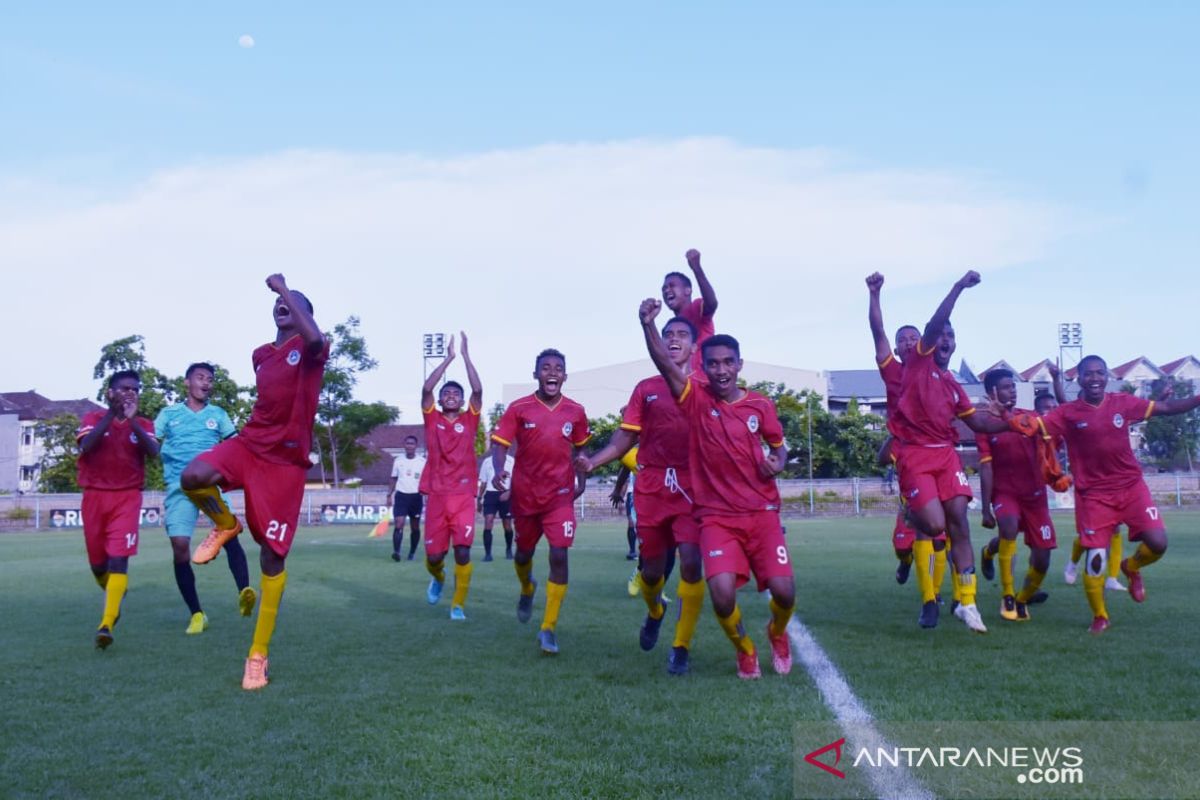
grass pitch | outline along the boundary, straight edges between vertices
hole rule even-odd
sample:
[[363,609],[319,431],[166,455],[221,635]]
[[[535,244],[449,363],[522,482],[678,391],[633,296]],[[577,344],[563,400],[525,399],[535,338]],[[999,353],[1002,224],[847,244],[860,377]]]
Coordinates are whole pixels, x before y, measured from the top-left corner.
[[[693,649],[693,674],[680,680],[665,674],[671,621],[654,653],[642,653],[635,642],[645,605],[625,593],[624,526],[586,523],[571,554],[571,579],[559,626],[561,656],[541,657],[534,640],[545,594],[540,589],[530,625],[515,622],[516,581],[509,561],[476,564],[466,624],[448,621],[450,580],[441,604],[431,608],[423,597],[428,578],[420,561],[393,563],[389,539],[367,540],[365,527],[303,529],[289,559],[289,582],[272,647],[270,687],[259,693],[242,692],[239,678],[254,622],[237,616],[235,587],[222,559],[197,570],[200,595],[213,626],[202,636],[184,636],[188,616],[174,584],[169,547],[161,530],[146,530],[113,648],[101,653],[91,647],[103,597],[90,578],[79,532],[0,535],[0,594],[6,614],[0,660],[4,699],[0,722],[0,795],[16,797],[789,797],[792,791],[793,723],[831,718],[801,664],[785,679],[771,673],[765,638],[766,603],[751,591],[742,593],[743,616],[760,649],[765,678],[750,684],[735,679],[732,651],[706,605]],[[918,630],[916,587],[895,585],[887,519],[789,522],[789,542],[797,573],[799,614],[875,718],[889,723],[919,720],[1190,720],[1200,717],[1200,642],[1191,581],[1200,552],[1200,514],[1169,514],[1170,554],[1147,571],[1148,602],[1143,605],[1109,594],[1113,629],[1098,639],[1085,633],[1090,617],[1081,589],[1061,582],[1062,546],[1044,586],[1051,596],[1027,625],[1000,621],[996,585],[981,586],[980,605],[992,633],[975,637],[947,612],[937,631]],[[545,550],[536,558],[535,577],[545,582]]]

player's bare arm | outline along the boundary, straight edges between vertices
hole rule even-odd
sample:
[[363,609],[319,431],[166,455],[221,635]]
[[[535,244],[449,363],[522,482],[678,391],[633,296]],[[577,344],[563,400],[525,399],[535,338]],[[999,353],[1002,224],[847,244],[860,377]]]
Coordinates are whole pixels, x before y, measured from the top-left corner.
[[492,481],[492,486],[495,490],[503,492],[507,491],[505,484],[509,478],[509,474],[505,469],[506,458],[509,450],[509,446],[493,440],[491,448],[491,456],[493,464],[494,477]]
[[445,374],[449,366],[455,357],[455,346],[454,337],[451,335],[447,348],[445,358],[431,373],[425,381],[422,388],[421,403],[422,410],[434,408],[434,390]]
[[1186,413],[1200,406],[1200,394],[1186,398],[1168,399],[1155,401],[1150,413],[1151,416],[1174,415]]
[[714,290],[701,265],[701,253],[695,249],[689,249],[685,255],[687,263],[695,278],[700,291],[703,304],[703,316],[712,318],[718,306],[718,301]]
[[123,401],[118,397],[110,396],[107,413],[99,420],[93,429],[80,440],[79,445],[81,454],[89,453],[100,443],[114,420],[118,418],[127,419],[122,414],[124,406]]
[[876,359],[878,363],[883,363],[891,355],[892,347],[885,331],[880,299],[881,289],[884,283],[884,276],[877,271],[866,278],[866,282],[869,292],[869,308],[868,319],[876,350]]
[[576,464],[584,468],[588,474],[615,460],[622,458],[638,441],[637,434],[619,427],[613,434],[608,444],[592,455],[588,456],[582,453],[576,458]]
[[992,462],[988,461],[980,464],[979,471],[981,483],[982,505],[982,524],[984,528],[992,529],[996,527],[996,520],[994,516],[992,505],[994,486],[994,470]]
[[1052,379],[1052,385],[1055,399],[1060,405],[1067,403],[1067,398],[1062,373],[1060,366],[1057,362],[1052,362],[1048,364],[1048,370]]
[[758,463],[758,471],[765,478],[772,478],[782,472],[786,465],[788,455],[786,446],[772,447],[767,455],[762,461]]
[[649,354],[656,367],[665,379],[674,397],[678,399],[682,395],[687,384],[687,377],[683,370],[671,360],[669,353],[655,324],[656,319],[661,309],[661,302],[653,298],[648,298],[641,303],[639,314]]
[[950,291],[940,304],[927,324],[921,338],[921,347],[924,352],[930,351],[937,345],[946,325],[949,321],[958,298],[964,289],[974,287],[980,283],[981,278],[978,272],[971,270],[966,273],[955,283]]
[[[150,457],[154,457],[158,455],[160,450],[160,444],[152,432],[146,430],[134,420],[134,424],[131,426],[136,443],[143,454]],[[126,411],[131,415],[127,418],[132,420],[136,413],[137,408],[135,402],[131,407],[127,406]]]
[[[319,355],[325,347],[325,338],[308,309],[308,304],[294,295],[287,285],[284,275],[276,273],[269,276],[266,280],[267,287],[279,296],[286,308],[288,322],[287,327],[291,333],[298,333],[303,340],[310,355]],[[282,327],[280,335],[285,335]]]
[[891,448],[894,438],[890,434],[886,436],[877,453],[877,465],[880,467],[887,467],[892,464],[891,452]]
[[482,409],[482,385],[478,374],[469,354],[467,336],[464,331],[460,331],[461,350],[471,391],[468,408],[477,412]]
[[576,447],[573,451],[572,461],[575,475],[575,481],[576,487],[573,495],[573,499],[577,499],[585,492],[588,475],[588,471],[581,468],[577,456],[581,455],[581,451]]
[[614,509],[619,509],[624,499],[626,488],[631,472],[628,468],[623,465],[620,469],[613,489],[610,495],[610,500]]

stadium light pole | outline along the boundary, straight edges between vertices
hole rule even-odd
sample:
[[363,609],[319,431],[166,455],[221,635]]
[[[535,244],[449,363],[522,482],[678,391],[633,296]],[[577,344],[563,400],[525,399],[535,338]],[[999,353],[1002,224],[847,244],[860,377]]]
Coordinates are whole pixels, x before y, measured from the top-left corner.
[[813,476],[813,451],[812,428],[812,394],[810,390],[807,396],[806,401],[807,434],[808,442],[808,466],[809,488],[810,514],[815,514],[815,506]]
[[427,379],[429,371],[428,367],[430,360],[440,360],[445,358],[445,349],[446,337],[444,333],[424,333],[422,339],[423,379]]

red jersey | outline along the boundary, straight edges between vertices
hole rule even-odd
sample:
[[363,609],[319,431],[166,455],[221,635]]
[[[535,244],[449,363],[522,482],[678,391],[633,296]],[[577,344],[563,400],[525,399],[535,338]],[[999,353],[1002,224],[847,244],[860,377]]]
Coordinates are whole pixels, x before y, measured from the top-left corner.
[[[1044,480],[1042,467],[1038,457],[1036,441],[1032,438],[1011,431],[1001,433],[975,434],[981,464],[991,462],[993,466],[993,495],[1004,494],[1017,497],[1024,497],[1036,494],[1044,488]],[[1013,414],[1032,414],[1034,413],[1014,408]]]
[[662,468],[674,468],[683,477],[686,473],[688,462],[688,424],[681,408],[672,396],[666,381],[660,374],[643,380],[636,385],[625,408],[620,427],[639,434],[637,459],[639,466]]
[[695,348],[692,355],[690,366],[693,371],[702,371],[703,362],[700,345],[708,338],[715,334],[715,327],[712,314],[705,313],[703,299],[698,298],[682,308],[678,315],[691,323],[696,330]]
[[[78,483],[83,489],[116,490],[140,489],[144,486],[145,470],[145,455],[138,444],[131,426],[137,424],[150,435],[154,435],[153,421],[136,416],[133,420],[113,420],[98,445],[88,453],[80,455],[78,459]],[[103,411],[92,411],[83,416],[76,434],[77,443],[94,429],[107,412]]]
[[1043,417],[1047,432],[1066,441],[1072,475],[1078,492],[1119,492],[1143,479],[1143,473],[1133,453],[1128,426],[1148,419],[1153,411],[1154,402],[1125,393],[1107,393],[1099,406],[1093,406],[1080,399],[1059,406]]
[[705,386],[689,378],[679,402],[689,426],[689,460],[696,512],[699,516],[740,514],[780,509],[780,495],[774,478],[764,478],[758,471],[758,464],[765,459],[762,442],[773,448],[785,445],[783,433],[773,401],[750,390],[738,401],[731,403],[719,399]]
[[512,479],[512,509],[515,516],[530,516],[572,503],[575,489],[575,474],[573,462],[573,449],[584,445],[591,437],[586,413],[580,404],[564,396],[552,407],[547,405],[534,394],[515,400],[509,405],[492,435],[492,440],[506,446],[516,444],[517,450]]
[[421,475],[419,489],[420,493],[451,495],[464,494],[475,495],[477,469],[474,445],[480,422],[480,411],[469,404],[453,421],[432,406],[428,409],[423,409],[425,439],[428,456],[427,464]]
[[963,418],[976,412],[964,391],[950,372],[939,367],[933,360],[934,349],[924,353],[919,342],[903,368],[895,435],[905,444],[928,445],[956,445],[958,438],[952,422],[956,417]]
[[890,434],[895,437],[899,435],[897,421],[900,395],[902,387],[903,375],[903,365],[892,353],[883,362],[878,364],[878,368],[885,385],[887,418],[886,425]]
[[310,354],[302,338],[297,333],[279,346],[269,342],[257,348],[251,356],[256,375],[257,396],[249,419],[238,436],[251,452],[271,462],[309,467],[313,426],[326,363],[330,352],[330,343],[326,341],[323,350],[316,356]]

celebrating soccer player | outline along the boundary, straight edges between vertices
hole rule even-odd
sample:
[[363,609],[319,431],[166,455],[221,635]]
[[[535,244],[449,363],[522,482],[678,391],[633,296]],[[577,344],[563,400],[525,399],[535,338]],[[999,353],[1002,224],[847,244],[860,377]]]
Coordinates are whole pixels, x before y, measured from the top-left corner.
[[663,301],[675,316],[682,317],[690,323],[696,332],[691,368],[695,373],[702,370],[700,345],[715,332],[714,317],[718,304],[716,294],[701,265],[701,253],[695,249],[689,249],[685,255],[688,266],[695,277],[702,297],[692,300],[692,279],[680,272],[670,272],[665,276],[662,291]]
[[[623,411],[621,424],[608,445],[589,458],[579,457],[587,473],[626,454],[637,444],[636,478],[633,502],[636,512],[641,561],[639,586],[649,611],[638,635],[641,648],[648,651],[655,647],[666,608],[662,596],[669,553],[678,547],[680,555],[680,610],[668,666],[669,674],[682,675],[688,673],[689,653],[704,596],[699,530],[694,515],[689,464],[688,423],[661,374],[639,381]],[[668,357],[679,370],[688,371],[696,334],[692,323],[678,316],[665,324],[661,335]]]
[[450,611],[450,620],[466,620],[464,608],[468,593],[473,566],[470,555],[475,523],[475,442],[480,420],[482,389],[479,377],[471,360],[465,331],[460,333],[462,355],[472,393],[465,408],[463,387],[455,381],[447,381],[438,392],[439,411],[434,408],[434,389],[455,357],[455,344],[452,336],[444,361],[434,369],[423,385],[421,398],[428,462],[420,480],[420,491],[428,497],[426,513],[426,568],[432,577],[426,595],[431,606],[439,601],[445,579],[444,560],[451,544],[454,548],[455,570],[455,589]]
[[[164,524],[172,549],[176,583],[191,616],[186,634],[198,634],[207,629],[209,621],[200,604],[191,563],[190,541],[198,518],[198,509],[184,493],[179,481],[184,470],[195,457],[237,432],[225,410],[209,402],[215,373],[214,366],[200,361],[188,366],[184,381],[187,394],[183,401],[161,409],[154,423],[155,435],[161,443],[161,455],[167,492],[164,511]],[[242,616],[251,616],[256,600],[256,592],[250,587],[246,555],[238,539],[233,537],[224,546],[228,565],[239,593],[239,608]]]
[[573,502],[584,490],[586,478],[574,465],[575,451],[591,438],[585,408],[560,393],[567,376],[564,355],[555,349],[546,349],[537,355],[533,376],[539,385],[534,393],[510,403],[492,435],[493,487],[503,491],[507,477],[505,458],[510,447],[515,444],[519,452],[511,476],[512,504],[516,530],[516,551],[513,564],[521,586],[516,615],[521,623],[530,620],[536,583],[532,576],[532,560],[537,544],[544,535],[549,543],[549,571],[546,603],[538,640],[542,653],[553,655],[559,651],[555,628],[568,583],[568,551],[575,539],[575,518]]
[[154,457],[159,450],[151,421],[137,415],[141,376],[134,370],[123,370],[109,377],[106,395],[108,410],[85,413],[75,436],[79,444],[78,481],[83,491],[81,512],[88,560],[96,580],[105,593],[104,611],[95,636],[95,646],[105,650],[113,641],[113,629],[120,614],[121,603],[127,590],[129,558],[137,553],[146,456]]
[[[736,597],[738,588],[754,573],[759,591],[770,589],[772,619],[766,624],[775,672],[787,675],[792,665],[786,628],[794,609],[795,589],[792,569],[779,518],[780,498],[775,477],[786,466],[787,450],[774,404],[767,398],[738,386],[737,379],[742,363],[738,341],[729,335],[714,335],[701,344],[705,383],[692,378],[677,364],[654,323],[662,305],[655,299],[646,299],[638,310],[649,353],[688,422],[688,460],[694,492],[694,507],[699,520],[703,566],[718,622],[736,649],[738,677],[753,680],[761,676],[756,650],[742,623]],[[770,454],[762,453],[765,442]]]
[[421,536],[420,523],[423,506],[423,498],[419,489],[422,473],[426,465],[426,458],[417,453],[418,438],[409,434],[404,441],[404,453],[394,459],[388,492],[392,498],[393,512],[393,561],[400,562],[402,557],[404,525],[407,518],[410,529],[410,544],[407,560],[413,560]]
[[287,578],[286,559],[296,534],[312,440],[313,424],[330,347],[313,318],[312,303],[300,292],[290,289],[280,273],[267,277],[266,286],[277,295],[272,314],[277,330],[275,340],[258,347],[251,356],[256,375],[257,396],[250,418],[238,436],[228,439],[194,459],[184,471],[180,482],[186,494],[216,525],[212,532],[197,549],[192,560],[199,565],[214,560],[223,545],[243,530],[216,487],[244,490],[247,522],[253,537],[260,545],[261,597],[252,643],[245,663],[242,685],[245,690],[263,689],[268,683],[268,651]]

